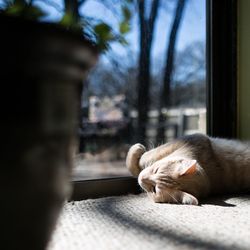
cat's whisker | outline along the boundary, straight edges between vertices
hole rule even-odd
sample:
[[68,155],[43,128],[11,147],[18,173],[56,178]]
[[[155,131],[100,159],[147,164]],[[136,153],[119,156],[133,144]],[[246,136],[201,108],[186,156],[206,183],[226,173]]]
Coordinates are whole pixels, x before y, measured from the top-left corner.
[[156,193],[151,192],[147,192],[148,196],[152,199],[154,200],[155,194]]
[[153,141],[149,140],[148,141],[147,139],[148,143],[147,142],[149,150],[151,150],[155,148]]
[[166,193],[178,204],[180,204],[180,202],[173,196],[168,192]]
[[161,201],[165,200],[164,199],[164,197],[161,191],[159,194]]

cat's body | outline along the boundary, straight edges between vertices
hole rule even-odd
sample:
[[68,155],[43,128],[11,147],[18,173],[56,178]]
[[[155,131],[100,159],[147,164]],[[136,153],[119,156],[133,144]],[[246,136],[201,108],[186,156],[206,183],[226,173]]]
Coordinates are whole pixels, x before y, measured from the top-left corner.
[[128,168],[134,176],[138,176],[138,181],[141,187],[152,197],[155,202],[165,202],[189,204],[198,204],[198,198],[206,197],[211,194],[219,194],[243,192],[250,190],[250,145],[234,140],[229,140],[209,137],[201,134],[195,134],[177,139],[172,142],[165,144],[146,152],[144,146],[140,144],[136,144],[130,148],[127,156],[126,163]]

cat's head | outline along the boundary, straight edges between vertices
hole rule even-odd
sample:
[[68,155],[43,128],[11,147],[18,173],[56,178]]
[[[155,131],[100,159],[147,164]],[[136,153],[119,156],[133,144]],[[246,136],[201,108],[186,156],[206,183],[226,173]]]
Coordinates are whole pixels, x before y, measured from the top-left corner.
[[198,164],[196,160],[192,159],[182,158],[180,157],[176,158],[166,157],[161,160],[157,161],[151,165],[142,170],[138,177],[138,181],[140,185],[148,194],[155,202],[187,204],[198,205],[198,200],[192,195],[184,191],[188,185],[192,185],[195,181],[196,175],[198,171]]

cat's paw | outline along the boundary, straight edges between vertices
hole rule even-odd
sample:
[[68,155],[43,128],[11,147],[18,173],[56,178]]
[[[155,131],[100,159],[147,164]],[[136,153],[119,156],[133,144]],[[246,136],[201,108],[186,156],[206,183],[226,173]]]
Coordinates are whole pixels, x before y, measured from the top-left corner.
[[199,203],[198,201],[193,195],[183,192],[183,197],[182,195],[181,203],[187,205],[198,205]]
[[139,162],[142,155],[146,152],[146,149],[142,144],[138,143],[134,145],[129,149],[126,160],[126,165],[129,170],[130,171],[132,175],[137,177],[141,171],[142,170],[140,166],[139,167]]
[[173,190],[169,189],[170,188],[164,189],[164,188],[157,191],[157,187],[155,188],[156,192],[147,192],[150,198],[152,198],[154,202],[159,203],[169,203],[174,204],[193,205],[198,205],[199,202],[198,201],[194,196],[188,193],[181,191],[177,190]]

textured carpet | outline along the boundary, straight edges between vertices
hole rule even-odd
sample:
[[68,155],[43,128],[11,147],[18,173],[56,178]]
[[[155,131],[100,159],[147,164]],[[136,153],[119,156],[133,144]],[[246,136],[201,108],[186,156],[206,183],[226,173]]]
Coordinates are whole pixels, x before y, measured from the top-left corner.
[[66,203],[48,249],[51,250],[70,250],[87,249],[91,250],[100,249],[110,250],[117,249],[131,250],[142,249],[148,250],[153,249],[172,249],[176,250],[189,249],[217,249],[224,250],[250,249],[250,196],[229,197],[215,198],[206,201],[199,206],[194,206],[163,204],[155,204],[148,199],[145,194],[139,195],[131,195],[116,197],[112,197]]

